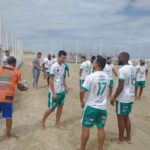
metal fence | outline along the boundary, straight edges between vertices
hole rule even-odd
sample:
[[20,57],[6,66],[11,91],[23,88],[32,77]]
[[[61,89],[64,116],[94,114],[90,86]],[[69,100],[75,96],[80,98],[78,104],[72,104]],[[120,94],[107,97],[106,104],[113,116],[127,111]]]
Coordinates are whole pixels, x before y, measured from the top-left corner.
[[3,65],[2,60],[2,59],[4,56],[5,50],[9,50],[10,51],[10,55],[15,57],[17,60],[17,66],[18,66],[22,63],[23,49],[23,43],[18,39],[16,37],[15,33],[13,33],[13,32],[9,30],[8,26],[7,26],[2,18],[0,20],[0,66],[2,66]]

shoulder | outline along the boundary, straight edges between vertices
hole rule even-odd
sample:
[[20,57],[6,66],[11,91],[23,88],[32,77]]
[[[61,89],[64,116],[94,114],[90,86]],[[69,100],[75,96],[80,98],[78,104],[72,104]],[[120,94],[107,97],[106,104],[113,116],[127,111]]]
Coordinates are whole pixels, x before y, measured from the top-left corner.
[[94,80],[95,74],[96,73],[92,73],[86,77],[86,78],[87,81],[91,81],[93,78]]
[[21,75],[21,72],[16,68],[14,68],[14,71],[15,75]]
[[85,62],[84,62],[80,64],[80,67],[84,67],[85,66]]
[[55,68],[59,66],[58,65],[56,61],[55,63],[52,64],[51,68]]
[[148,69],[147,63],[146,65],[145,63],[145,68]]
[[114,68],[114,64],[111,64],[111,67]]

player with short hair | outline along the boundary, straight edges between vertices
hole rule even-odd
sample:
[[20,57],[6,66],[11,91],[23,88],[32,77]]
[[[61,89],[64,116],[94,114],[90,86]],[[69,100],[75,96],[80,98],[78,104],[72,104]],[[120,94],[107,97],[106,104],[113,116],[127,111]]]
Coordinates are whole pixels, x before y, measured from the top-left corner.
[[[143,59],[140,60],[140,65],[137,65],[136,68],[137,75],[136,76],[136,93],[135,91],[136,95],[136,99],[141,99],[142,94],[143,92],[144,87],[145,89],[146,79],[146,78],[148,74],[148,68],[146,64],[145,65],[145,60]],[[140,87],[139,93],[138,95],[138,90]]]
[[40,59],[42,55],[41,51],[40,53],[39,51],[36,56],[37,57],[33,59],[32,62],[33,66],[32,70],[33,78],[33,88],[36,88],[37,90],[39,78],[40,76],[40,72],[42,71],[42,67],[40,65]]
[[5,55],[2,59],[3,64],[4,66],[7,65],[7,59],[8,59],[10,55],[10,51],[9,50],[5,50]]
[[86,149],[86,145],[88,141],[89,137],[90,128],[96,125],[98,130],[98,150],[102,150],[103,148],[104,141],[105,137],[105,133],[104,128],[107,116],[107,94],[109,83],[109,78],[107,74],[103,71],[104,68],[106,63],[106,59],[101,56],[97,56],[93,66],[95,71],[95,72],[89,75],[88,75],[83,84],[81,87],[80,93],[80,97],[81,107],[84,108],[81,121],[82,125],[82,129],[81,142],[80,148],[77,150],[84,150]]
[[11,138],[12,120],[13,109],[14,95],[15,91],[15,87],[17,84],[17,88],[22,91],[27,90],[27,88],[23,87],[21,83],[21,75],[19,71],[15,68],[16,66],[17,61],[15,57],[11,56],[7,59],[7,65],[0,67],[0,111],[2,114],[2,118],[5,118],[6,120],[6,138]]
[[42,66],[43,68],[43,72],[44,78],[48,79],[47,80],[47,84],[49,85],[49,72],[52,65],[53,64],[51,58],[51,54],[48,54],[47,57],[43,58],[43,62]]
[[49,86],[48,101],[48,105],[49,109],[45,112],[43,117],[41,121],[41,128],[44,129],[45,129],[45,122],[48,116],[57,108],[56,117],[56,122],[55,126],[56,128],[60,128],[60,120],[64,103],[64,101],[66,93],[66,86],[64,77],[65,71],[64,62],[66,58],[67,54],[65,51],[59,51],[58,56],[58,58],[56,62],[51,66],[50,73]]
[[117,72],[116,74],[115,68],[112,62],[112,58],[111,57],[107,57],[107,61],[106,65],[104,69],[104,72],[107,72],[105,73],[109,76],[110,80],[109,91],[109,97],[113,96],[112,95],[114,82],[113,79],[113,73],[117,78]]
[[80,88],[84,82],[86,78],[91,72],[91,64],[89,60],[87,60],[85,56],[81,56],[81,60],[80,71],[79,75],[80,77]]
[[116,103],[116,111],[118,122],[119,134],[118,138],[112,139],[112,141],[117,143],[118,144],[122,144],[124,141],[124,133],[126,128],[127,135],[126,140],[128,144],[131,144],[131,124],[129,116],[132,110],[132,106],[134,101],[135,95],[135,89],[136,75],[136,71],[134,66],[128,64],[128,60],[130,59],[130,55],[126,52],[123,52],[119,54],[118,59],[119,65],[122,65],[118,72],[118,86],[116,91],[112,99],[111,100],[111,105],[115,105],[113,104]]

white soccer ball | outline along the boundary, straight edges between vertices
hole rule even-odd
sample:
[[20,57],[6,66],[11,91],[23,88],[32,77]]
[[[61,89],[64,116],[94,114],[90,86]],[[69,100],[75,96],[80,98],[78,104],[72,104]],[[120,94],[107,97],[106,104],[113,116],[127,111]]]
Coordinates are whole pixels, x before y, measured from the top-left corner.
[[28,89],[30,86],[30,82],[26,80],[24,80],[23,79],[22,84],[23,87]]

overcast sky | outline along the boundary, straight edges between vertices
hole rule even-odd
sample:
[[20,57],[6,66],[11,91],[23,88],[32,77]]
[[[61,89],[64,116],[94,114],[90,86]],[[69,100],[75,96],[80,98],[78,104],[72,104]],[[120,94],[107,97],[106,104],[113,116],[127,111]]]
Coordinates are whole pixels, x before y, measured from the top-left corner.
[[[150,0],[0,0],[0,16],[2,16],[9,28],[15,32],[18,38],[22,40],[26,49],[39,50],[43,50],[46,52],[51,48],[56,49],[60,49],[69,47],[73,47],[78,40],[79,47],[89,46],[94,47],[103,47],[103,50],[107,49],[114,47],[125,49],[129,51],[137,49],[140,53],[135,53],[136,57],[137,56],[141,55],[140,49],[142,49],[142,56],[150,57]],[[84,51],[90,51],[90,47],[89,49],[84,48]]]

